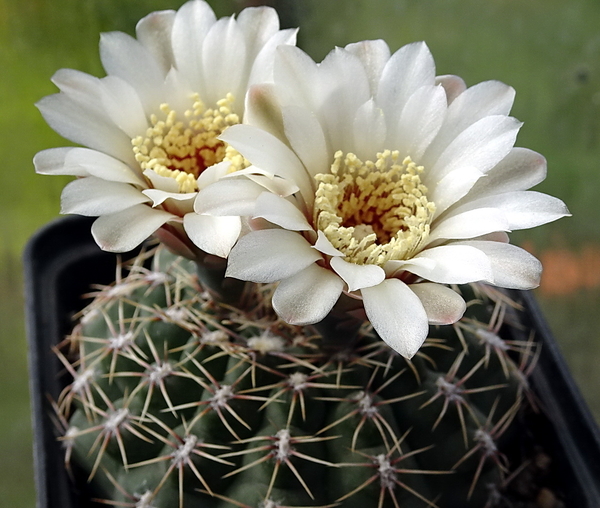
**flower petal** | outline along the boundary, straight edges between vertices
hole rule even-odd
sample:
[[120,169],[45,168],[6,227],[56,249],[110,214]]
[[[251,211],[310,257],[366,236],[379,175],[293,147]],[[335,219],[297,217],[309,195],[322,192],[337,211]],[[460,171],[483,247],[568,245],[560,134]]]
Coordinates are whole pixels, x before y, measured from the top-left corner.
[[268,192],[263,192],[256,201],[255,211],[253,215],[254,218],[263,218],[274,224],[287,230],[296,231],[307,231],[312,230],[312,226],[308,222],[303,213],[292,203],[288,200]]
[[410,96],[419,88],[426,85],[433,85],[435,78],[435,64],[432,56],[425,42],[418,42],[403,46],[391,56],[383,70],[376,98],[377,104],[390,112],[397,112],[403,110]]
[[172,31],[172,47],[177,68],[185,75],[196,92],[203,96],[204,90],[204,84],[202,62],[199,57],[202,53],[202,49],[206,35],[211,27],[216,21],[216,17],[212,9],[206,2],[196,0],[185,3],[176,13]]
[[462,212],[462,210],[444,218],[434,225],[428,238],[428,244],[431,244],[440,239],[465,239],[472,238],[498,231],[510,231],[510,225],[506,218],[504,213],[496,208],[478,208]]
[[540,261],[526,251],[516,246],[506,243],[502,243],[491,241],[467,241],[459,244],[475,247],[485,253],[490,261],[493,274],[493,284],[500,287],[512,289],[529,290],[539,286],[542,269]]
[[138,40],[153,56],[160,65],[165,76],[174,64],[174,58],[171,43],[171,35],[176,12],[172,10],[165,10],[151,13],[140,20],[136,26],[136,36]]
[[402,157],[409,155],[414,160],[420,160],[425,151],[438,132],[444,120],[447,108],[447,101],[444,89],[440,86],[427,85],[418,89],[408,98],[398,121],[390,130],[390,138],[395,149],[399,150]]
[[100,57],[107,74],[119,77],[129,83],[137,92],[146,111],[153,112],[161,103],[161,95],[164,91],[163,87],[165,74],[161,66],[146,47],[134,38],[122,32],[101,33],[100,44]]
[[534,191],[514,191],[500,194],[492,195],[469,202],[454,210],[455,213],[471,213],[478,209],[492,208],[501,212],[506,219],[509,229],[513,230],[529,228],[547,223],[570,215],[566,205],[559,199],[552,196]]
[[361,265],[347,262],[340,257],[333,257],[330,262],[332,268],[344,281],[348,286],[348,291],[351,292],[367,287],[371,287],[381,283],[385,278],[385,273],[383,269],[376,265]]
[[224,216],[222,217],[216,217],[205,215],[199,215],[195,213],[189,213],[184,216],[183,220],[184,228],[189,238],[194,244],[205,252],[221,257],[226,258],[240,235],[241,229],[241,221],[239,217]]
[[485,178],[480,178],[461,203],[457,203],[457,207],[469,201],[495,194],[507,192],[526,190],[545,180],[547,166],[545,157],[536,152],[524,148],[514,147],[508,155],[489,171]]
[[458,76],[454,75],[442,75],[436,77],[435,84],[443,86],[445,90],[448,106],[461,94],[467,89],[466,85],[463,79]]
[[325,318],[339,298],[343,289],[344,283],[339,277],[330,271],[313,263],[298,273],[280,282],[273,296],[272,305],[277,314],[290,324],[301,325],[316,323]]
[[311,209],[314,198],[314,193],[311,180],[303,165],[293,151],[274,136],[266,132],[248,125],[232,125],[219,137],[231,145],[256,166],[275,175],[281,176],[294,182],[300,189],[302,196],[307,202],[307,206]]
[[139,245],[169,220],[176,218],[173,214],[160,210],[153,209],[146,205],[140,204],[116,213],[101,216],[92,224],[92,235],[99,246],[104,250],[112,252],[125,252],[131,250]]
[[412,358],[426,339],[429,330],[427,314],[418,296],[405,284],[397,279],[387,279],[378,285],[361,290],[366,313],[373,326],[381,338],[393,349],[406,358]]
[[[357,111],[353,123],[353,127],[354,147],[353,152],[359,159],[366,160],[372,159],[374,154],[383,150],[387,132],[384,115],[382,110],[376,106],[374,100],[370,99],[361,106]],[[314,175],[319,172],[323,172],[332,161],[325,162],[322,166],[320,171],[310,172]]]
[[[423,251],[412,259],[405,262],[404,269],[432,282],[447,284],[462,284],[481,281],[493,283],[493,273],[489,258],[480,250],[468,245],[457,245],[451,244],[437,247]],[[435,261],[433,267],[418,262],[422,260]]]
[[457,322],[463,315],[466,309],[466,304],[463,298],[455,291],[443,285],[431,283],[419,283],[408,286],[418,296],[426,312],[428,318],[429,324],[438,325],[447,325]]
[[209,104],[214,104],[231,92],[243,107],[244,94],[241,92],[243,75],[246,70],[246,43],[242,32],[233,17],[220,18],[210,29],[203,42],[202,53],[203,75],[210,78],[205,80],[202,100]]
[[521,123],[511,117],[497,115],[483,118],[463,131],[455,137],[437,159],[433,158],[431,152],[427,150],[421,162],[427,169],[424,180],[425,185],[431,185],[430,182],[437,182],[447,174],[462,167],[474,167],[483,173],[487,172],[505,157],[513,147]]
[[382,73],[385,66],[390,57],[390,49],[386,42],[382,40],[368,40],[349,44],[345,46],[346,50],[356,56],[361,62],[365,68],[370,85],[371,95],[376,95]]
[[271,7],[251,7],[242,10],[237,18],[237,23],[245,39],[246,43],[248,57],[254,59],[270,38],[271,38],[279,31],[279,19],[276,11]]
[[[188,205],[191,209],[193,206],[193,200],[196,198],[197,194],[196,192],[189,193],[169,192],[158,189],[147,189],[142,191],[143,194],[149,198],[152,202],[152,207],[156,207],[162,204],[169,199],[181,202],[189,201]],[[180,205],[184,205],[186,203],[179,203]]]
[[226,275],[232,277],[253,282],[263,282],[268,283],[283,280],[296,274],[318,260],[322,259],[321,255],[298,233],[279,229],[268,229],[252,232],[242,237],[230,253]]
[[116,125],[128,135],[132,139],[141,134],[145,133],[148,127],[148,123],[146,117],[143,106],[136,91],[130,84],[118,77],[109,75],[101,80],[102,90],[102,102],[107,113]]
[[255,58],[249,76],[247,86],[249,87],[255,84],[262,83],[272,82],[273,78],[275,54],[278,47],[282,45],[293,45],[296,43],[297,29],[286,29],[275,33],[264,45]]
[[61,195],[61,214],[78,214],[86,216],[98,216],[118,212],[137,204],[145,203],[150,200],[131,185],[118,182],[112,182],[94,177],[88,177],[75,180],[66,185]]
[[290,143],[291,147],[301,160],[308,173],[312,176],[324,172],[328,170],[332,162],[329,158],[329,152],[321,124],[314,115],[310,111],[294,106],[288,106],[282,109],[284,130],[286,136]]
[[88,170],[78,165],[67,165],[65,161],[69,153],[77,148],[71,147],[50,148],[39,152],[35,155],[33,161],[37,174],[55,175],[89,176]]
[[319,251],[329,256],[334,256],[332,257],[341,256],[345,256],[342,252],[336,249],[331,243],[324,233],[320,229],[317,232],[317,239],[313,247]]
[[444,211],[453,205],[467,194],[480,179],[486,176],[476,168],[472,167],[465,167],[452,171],[444,176],[428,195],[428,199],[435,203],[435,212],[437,216],[441,215]]
[[[110,120],[106,114],[101,114],[96,111],[87,102],[86,104],[77,102],[68,95],[63,93],[47,96],[40,100],[36,105],[51,128],[67,139],[74,142],[113,156],[132,165],[136,164],[131,144],[131,139]],[[99,102],[99,98],[89,99]]]
[[256,199],[264,192],[264,188],[249,179],[243,178],[224,178],[200,190],[196,199],[194,206],[194,210],[199,214],[206,214],[218,216],[252,216],[254,212]]

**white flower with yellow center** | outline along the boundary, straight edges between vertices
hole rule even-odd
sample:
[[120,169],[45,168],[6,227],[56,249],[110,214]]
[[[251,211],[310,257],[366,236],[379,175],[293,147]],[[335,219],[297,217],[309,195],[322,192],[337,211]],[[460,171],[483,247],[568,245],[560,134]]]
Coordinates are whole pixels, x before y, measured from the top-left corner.
[[[336,49],[319,65],[296,47],[280,47],[274,65],[274,85],[254,87],[249,94],[250,124],[230,127],[221,137],[254,165],[245,171],[280,176],[294,182],[299,190],[292,194],[260,190],[256,181],[236,182],[238,194],[256,197],[252,206],[227,192],[233,182],[216,182],[211,192],[222,197],[218,204],[203,200],[198,212],[251,213],[254,231],[242,237],[230,253],[227,275],[244,280],[279,283],[273,297],[274,308],[288,323],[309,324],[324,319],[343,293],[361,304],[377,332],[391,347],[408,358],[414,355],[428,334],[428,324],[451,324],[460,318],[466,306],[462,298],[446,285],[481,281],[502,287],[526,289],[537,286],[542,268],[535,257],[508,243],[507,231],[543,224],[569,214],[561,200],[527,189],[545,179],[545,158],[534,152],[513,146],[521,123],[508,115],[514,98],[513,89],[499,82],[485,82],[469,88],[456,76],[436,77],[433,58],[424,42],[407,45],[392,55],[383,41],[367,41]],[[337,308],[349,307],[347,298]]]
[[75,147],[50,149],[39,153],[34,160],[37,172],[45,174],[63,174],[81,177],[67,185],[62,196],[62,212],[100,217],[93,223],[92,232],[100,247],[110,251],[129,251],[155,232],[163,241],[183,254],[194,258],[198,247],[203,251],[225,257],[241,231],[241,219],[236,216],[211,217],[194,213],[199,190],[237,170],[244,170],[244,159],[217,137],[229,127],[243,121],[246,91],[253,84],[271,81],[275,49],[279,44],[295,44],[296,30],[280,30],[276,11],[267,7],[245,9],[236,17],[218,19],[204,0],[191,0],[178,10],[154,12],[141,20],[136,27],[136,38],[117,32],[102,34],[99,53],[108,76],[99,79],[77,71],[62,69],[52,79],[61,92],[43,99],[37,104],[48,124],[64,137],[87,148]]

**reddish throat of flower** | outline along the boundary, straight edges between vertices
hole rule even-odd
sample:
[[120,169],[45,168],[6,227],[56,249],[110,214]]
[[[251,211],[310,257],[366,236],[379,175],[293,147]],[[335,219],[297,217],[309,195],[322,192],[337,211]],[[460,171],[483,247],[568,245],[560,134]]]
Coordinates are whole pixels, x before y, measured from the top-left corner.
[[423,247],[429,235],[431,221],[435,212],[435,204],[427,199],[427,187],[422,184],[420,175],[424,172],[423,166],[417,166],[409,156],[401,159],[398,151],[386,150],[378,154],[375,161],[361,161],[355,154],[338,151],[334,156],[334,161],[328,173],[315,175],[317,186],[314,210],[314,222],[317,228],[322,231],[334,247],[345,255],[345,261],[361,265],[368,264],[382,266],[389,260],[408,260]]
[[233,164],[237,163],[238,154],[217,137],[228,127],[240,123],[240,118],[234,111],[234,97],[230,93],[217,102],[215,108],[207,108],[197,93],[192,95],[192,107],[180,115],[166,103],[161,105],[159,114],[153,114],[150,118],[151,125],[144,134],[132,139],[133,151],[142,171],[151,170],[157,175],[174,179],[178,183],[178,193],[190,193],[198,191],[197,178],[207,168],[222,161],[229,156]]

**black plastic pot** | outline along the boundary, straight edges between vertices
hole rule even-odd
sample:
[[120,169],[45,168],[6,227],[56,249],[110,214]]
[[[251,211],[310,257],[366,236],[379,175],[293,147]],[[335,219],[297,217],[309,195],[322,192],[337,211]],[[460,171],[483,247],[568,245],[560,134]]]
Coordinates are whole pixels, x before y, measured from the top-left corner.
[[[108,284],[115,278],[116,255],[100,251],[90,234],[91,219],[66,216],[41,229],[30,241],[24,253],[26,308],[29,349],[30,384],[33,416],[35,472],[38,508],[83,508],[92,505],[83,482],[74,485],[64,467],[60,443],[56,439],[57,434],[49,400],[57,398],[60,392],[70,381],[51,348],[62,340],[72,327],[71,317],[87,303],[80,296],[87,292],[91,284]],[[579,508],[600,508],[600,432],[580,394],[568,370],[565,362],[531,294],[526,291],[510,295],[521,301],[526,310],[524,324],[527,329],[533,329],[542,349],[538,366],[529,380],[543,410],[543,415],[532,417],[527,432],[533,433],[553,460],[554,474],[567,506]]]

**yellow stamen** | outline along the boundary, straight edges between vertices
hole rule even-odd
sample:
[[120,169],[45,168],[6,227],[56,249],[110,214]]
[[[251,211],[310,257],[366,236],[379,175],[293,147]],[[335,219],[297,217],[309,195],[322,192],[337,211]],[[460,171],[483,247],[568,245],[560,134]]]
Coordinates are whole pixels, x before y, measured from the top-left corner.
[[387,261],[408,259],[413,256],[426,241],[435,209],[435,204],[427,199],[427,189],[421,182],[420,175],[424,168],[416,165],[409,156],[400,162],[398,152],[387,150],[377,155],[377,161],[361,161],[352,153],[343,154],[340,150],[335,154],[330,173],[315,176],[318,185],[314,209],[315,224],[326,236],[335,248],[344,253],[346,261],[357,264],[372,264],[383,266]]
[[234,96],[230,94],[217,102],[217,108],[206,108],[198,94],[194,94],[192,107],[183,113],[184,120],[178,120],[177,113],[167,104],[160,105],[161,115],[151,115],[150,120],[152,126],[148,128],[144,136],[138,136],[132,140],[135,157],[143,170],[150,169],[159,175],[172,178],[179,184],[179,192],[186,193],[198,191],[197,178],[207,168],[226,159],[231,160],[235,170],[244,167],[248,164],[238,153],[217,138],[225,129],[240,122],[238,115],[233,110]]

